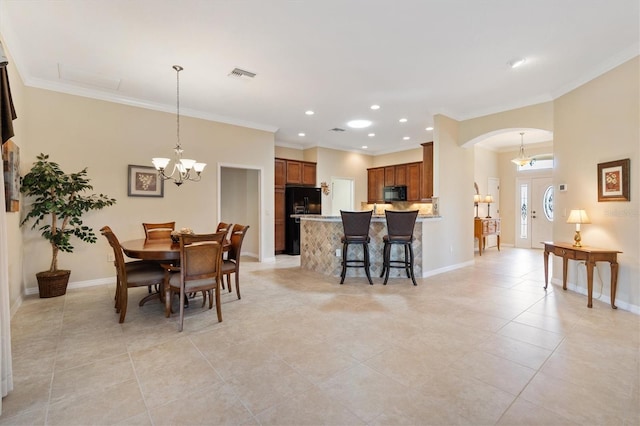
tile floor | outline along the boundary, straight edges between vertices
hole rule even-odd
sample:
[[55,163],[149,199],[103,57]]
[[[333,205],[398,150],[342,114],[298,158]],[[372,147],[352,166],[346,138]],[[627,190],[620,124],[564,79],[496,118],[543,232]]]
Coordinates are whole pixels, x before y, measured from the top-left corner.
[[378,278],[372,287],[362,279],[348,278],[342,287],[337,279],[299,270],[297,257],[279,256],[275,264],[262,264],[246,259],[241,274],[243,300],[237,300],[234,294],[223,294],[223,323],[217,323],[215,311],[203,310],[193,300],[182,333],[177,333],[176,318],[166,319],[158,302],[136,307],[147,289],[134,289],[126,322],[120,326],[112,307],[113,286],[69,290],[64,297],[50,299],[28,298],[12,320],[15,389],[4,401],[0,424],[58,425],[119,424],[125,425],[202,424],[279,425],[492,425],[571,425],[640,425],[640,317],[595,300],[593,309],[586,308],[586,296],[553,287],[544,293],[541,251],[505,248],[500,252],[491,248],[472,266],[418,281],[417,288],[404,279],[394,279],[385,287]]

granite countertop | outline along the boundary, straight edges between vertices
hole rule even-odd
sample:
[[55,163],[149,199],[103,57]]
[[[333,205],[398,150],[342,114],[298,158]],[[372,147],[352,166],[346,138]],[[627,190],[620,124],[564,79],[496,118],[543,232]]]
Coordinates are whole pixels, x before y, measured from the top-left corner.
[[[341,216],[320,215],[300,214],[293,214],[289,217],[305,219],[322,220],[337,220],[341,221]],[[437,215],[427,214],[419,214],[416,219],[424,219],[439,218],[442,216]],[[372,215],[372,219],[386,219],[386,216],[383,214],[375,214],[377,215]]]

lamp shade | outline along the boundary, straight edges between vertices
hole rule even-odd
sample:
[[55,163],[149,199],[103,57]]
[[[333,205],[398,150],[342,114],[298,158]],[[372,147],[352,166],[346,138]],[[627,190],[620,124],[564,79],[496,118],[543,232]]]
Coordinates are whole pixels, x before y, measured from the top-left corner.
[[591,223],[591,222],[585,210],[577,209],[575,210],[571,210],[569,216],[567,220],[567,223],[574,224],[587,224]]
[[492,203],[493,201],[493,199],[492,195],[486,195],[484,202],[487,203]]
[[475,194],[474,197],[474,203],[478,203],[481,202],[481,196],[479,194]]

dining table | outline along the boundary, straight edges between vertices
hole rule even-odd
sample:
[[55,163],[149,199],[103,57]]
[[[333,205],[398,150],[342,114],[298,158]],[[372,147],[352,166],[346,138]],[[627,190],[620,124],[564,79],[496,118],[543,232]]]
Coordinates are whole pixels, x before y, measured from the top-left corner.
[[139,239],[129,240],[120,243],[124,253],[127,257],[145,260],[164,261],[168,263],[179,260],[180,258],[180,244],[170,239],[154,239],[150,240],[143,238]]
[[[125,255],[131,258],[152,261],[156,261],[160,264],[174,264],[179,263],[180,257],[180,242],[174,242],[171,238],[163,239],[151,239],[142,238],[138,239],[128,240],[119,243]],[[161,289],[146,296],[139,302],[139,306],[144,305],[147,301],[158,298],[162,301],[162,294],[163,289]],[[225,240],[223,244],[223,252],[228,251],[231,245],[229,241]]]

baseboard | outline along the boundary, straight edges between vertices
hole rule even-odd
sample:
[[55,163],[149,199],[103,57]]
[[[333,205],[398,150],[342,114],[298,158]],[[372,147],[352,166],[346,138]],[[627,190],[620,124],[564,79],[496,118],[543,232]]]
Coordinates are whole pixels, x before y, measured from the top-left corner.
[[465,267],[470,266],[474,264],[473,260],[461,263],[447,266],[445,267],[427,271],[423,270],[422,274],[422,278],[426,278],[448,272]]
[[23,298],[20,294],[14,303],[13,306],[10,307],[10,319],[13,319],[13,317],[23,303]]
[[[640,306],[632,304],[622,300],[616,299],[615,305],[620,309],[631,312],[637,315],[640,315]],[[583,295],[588,296],[587,288],[568,281],[567,284],[567,289]],[[603,294],[598,298],[594,298],[594,299],[605,303],[610,306],[611,304],[611,297]],[[556,285],[561,291],[562,287],[562,279],[558,278],[551,278],[551,284]],[[586,305],[586,299],[585,302]]]

